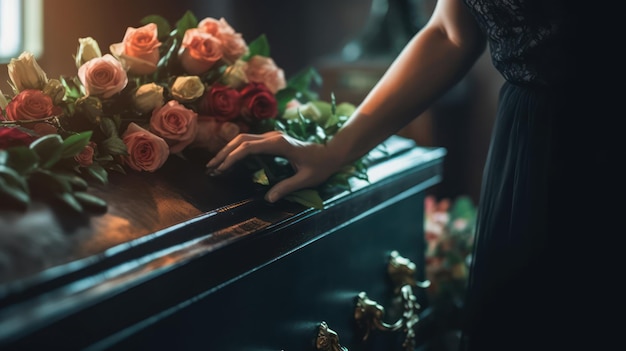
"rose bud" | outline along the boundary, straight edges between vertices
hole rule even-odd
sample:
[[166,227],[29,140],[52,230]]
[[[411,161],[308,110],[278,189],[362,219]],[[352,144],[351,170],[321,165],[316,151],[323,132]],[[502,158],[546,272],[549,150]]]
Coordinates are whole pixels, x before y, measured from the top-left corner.
[[41,68],[37,62],[33,54],[28,52],[24,52],[16,59],[11,59],[8,65],[8,74],[17,92],[20,92],[26,89],[35,89],[42,90],[48,81],[47,75]]
[[152,111],[156,108],[163,106],[164,102],[163,87],[155,83],[148,83],[144,84],[137,89],[133,97],[133,102],[135,109],[141,113],[147,113]]
[[204,85],[198,76],[178,76],[174,82],[171,88],[171,94],[177,101],[182,102],[190,102],[197,99],[204,94],[205,89]]
[[85,96],[78,99],[75,104],[76,112],[83,116],[87,119],[92,123],[96,123],[102,114],[102,104],[99,98],[91,96]]
[[51,97],[54,105],[58,105],[64,100],[66,90],[62,83],[57,79],[50,79],[43,89],[43,93]]
[[94,58],[97,58],[102,56],[100,48],[96,40],[91,37],[86,37],[84,38],[79,38],[79,45],[75,59],[76,67],[78,68],[88,61]]

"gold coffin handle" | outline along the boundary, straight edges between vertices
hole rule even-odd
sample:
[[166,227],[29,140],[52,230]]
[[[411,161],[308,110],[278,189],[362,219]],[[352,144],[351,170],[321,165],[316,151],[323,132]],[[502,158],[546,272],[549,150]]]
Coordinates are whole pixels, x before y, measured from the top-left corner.
[[373,300],[369,299],[365,292],[358,293],[354,316],[357,324],[364,333],[363,341],[367,340],[372,330],[378,330],[386,332],[401,331],[405,333],[405,338],[402,345],[406,351],[410,351],[414,350],[416,344],[415,337],[415,327],[419,321],[419,311],[421,308],[413,291],[413,287],[426,288],[431,285],[429,280],[420,282],[415,280],[413,276],[416,270],[416,266],[413,262],[399,254],[398,251],[391,251],[388,267],[388,273],[394,286],[394,292],[402,303],[403,311],[402,316],[396,321],[392,323],[388,323],[383,320],[385,312],[384,307]]
[[323,351],[348,351],[348,349],[340,345],[339,340],[339,336],[334,330],[330,329],[325,321],[321,321],[318,331],[317,337],[315,342],[316,350]]

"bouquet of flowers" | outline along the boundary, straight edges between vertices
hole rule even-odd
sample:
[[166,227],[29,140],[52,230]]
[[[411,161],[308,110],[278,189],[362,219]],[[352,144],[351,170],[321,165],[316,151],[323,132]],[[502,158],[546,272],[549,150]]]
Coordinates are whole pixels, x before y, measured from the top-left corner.
[[[209,154],[215,153],[240,132],[261,133],[273,130],[283,131],[298,139],[323,143],[333,136],[354,110],[354,106],[348,103],[336,104],[332,95],[330,103],[319,99],[312,89],[312,84],[321,84],[321,77],[310,67],[286,81],[283,71],[271,57],[267,38],[263,35],[249,43],[224,19],[207,17],[200,21],[189,11],[172,26],[161,16],[151,15],[142,19],[136,29],[129,26],[119,42],[110,45],[106,54],[92,37],[79,38],[75,58],[77,76],[49,79],[32,54],[25,52],[8,64],[13,95],[0,93],[0,207],[25,210],[33,199],[58,200],[79,212],[92,208],[106,210],[106,202],[87,192],[90,181],[107,183],[109,172],[157,172],[171,156],[183,156],[190,150],[200,150]],[[348,178],[367,179],[364,161],[359,161],[335,175],[324,186],[349,188]],[[264,184],[272,183],[277,170],[286,167],[282,160],[273,158],[260,163],[251,180]],[[289,197],[308,206],[321,207],[322,202],[317,190],[306,190]]]
[[432,300],[440,303],[444,301],[456,304],[463,299],[466,289],[474,237],[474,233],[476,218],[476,208],[470,198],[466,196],[459,196],[453,201],[447,198],[437,200],[431,195],[425,198],[425,237],[427,246],[425,256],[426,270],[426,276],[432,283],[429,288],[428,292]]

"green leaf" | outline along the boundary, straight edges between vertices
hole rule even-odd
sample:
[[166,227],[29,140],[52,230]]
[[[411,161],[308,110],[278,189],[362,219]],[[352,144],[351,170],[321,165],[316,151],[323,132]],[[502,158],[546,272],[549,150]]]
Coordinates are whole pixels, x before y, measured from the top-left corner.
[[254,171],[252,178],[253,182],[263,185],[269,185],[269,180],[264,170],[265,169],[261,169],[255,172]]
[[28,182],[30,188],[33,195],[35,195],[47,197],[51,195],[60,194],[72,191],[72,186],[68,181],[54,173],[44,169],[39,169],[29,177]]
[[80,133],[71,135],[63,141],[62,149],[62,153],[61,157],[64,158],[72,157],[80,153],[89,143],[91,137],[93,133],[92,131],[87,131]]
[[297,91],[304,92],[309,91],[314,82],[317,86],[322,84],[322,77],[316,69],[312,67],[309,67],[293,75],[287,82],[287,86]]
[[128,151],[126,146],[123,141],[123,140],[116,136],[112,136],[102,141],[99,145],[99,149],[103,154],[110,155],[127,155]]
[[318,191],[311,189],[302,189],[304,190],[299,190],[291,193],[291,194],[285,196],[286,200],[294,202],[299,203],[307,207],[318,209],[323,209],[323,201],[320,196]]
[[118,130],[116,124],[114,120],[110,118],[102,118],[100,122],[100,128],[105,136],[107,137],[118,136]]
[[24,192],[28,192],[28,186],[25,178],[18,173],[18,172],[11,168],[5,165],[0,165],[0,178],[4,179],[7,184],[14,187],[18,188]]
[[56,134],[52,134],[41,137],[30,144],[30,149],[34,151],[39,157],[40,162],[40,166],[44,168],[49,168],[55,164],[60,160],[62,153],[63,144],[63,140],[60,135]]
[[25,146],[21,146],[17,147],[13,147],[6,150],[8,153],[8,160],[7,164],[16,171],[21,174],[27,174],[31,172],[38,167],[39,161],[39,156],[35,152],[35,151]]
[[85,192],[74,192],[73,194],[75,198],[83,207],[101,212],[107,211],[107,202],[104,200],[98,197]]
[[139,22],[143,25],[146,25],[150,23],[156,23],[158,32],[158,37],[161,41],[168,36],[171,31],[171,27],[168,21],[164,17],[157,15],[149,15],[145,17]]
[[87,171],[91,176],[102,184],[106,184],[108,181],[108,172],[103,167],[99,165],[94,163],[86,169]]
[[30,202],[29,194],[21,189],[14,186],[10,184],[2,177],[0,177],[0,208],[11,208],[15,206],[20,210],[25,210]]
[[57,195],[56,198],[69,207],[77,212],[83,212],[83,207],[80,202],[76,199],[72,193],[68,192],[64,192]]
[[198,21],[194,14],[190,11],[186,11],[186,12],[176,24],[176,26],[177,36],[181,39],[183,38],[185,33],[187,29],[194,28],[198,27]]
[[84,179],[79,176],[72,174],[64,174],[60,173],[60,174],[55,175],[64,182],[70,185],[71,189],[74,191],[83,191],[87,189],[88,187],[88,183]]
[[248,54],[242,59],[246,61],[253,56],[258,55],[266,57],[270,57],[270,48],[268,40],[265,34],[261,34],[258,38],[249,43],[248,47],[249,49]]

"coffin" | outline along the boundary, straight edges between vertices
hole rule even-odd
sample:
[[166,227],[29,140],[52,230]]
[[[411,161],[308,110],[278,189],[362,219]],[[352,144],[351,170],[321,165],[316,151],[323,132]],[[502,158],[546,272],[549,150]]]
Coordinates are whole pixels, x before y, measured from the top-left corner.
[[[112,175],[107,186],[93,186],[91,191],[109,202],[106,214],[77,215],[37,202],[25,213],[1,212],[0,350],[40,350],[46,348],[105,350],[199,349],[204,350],[318,350],[324,347],[317,344],[322,325],[329,327],[342,346],[350,350],[399,350],[407,332],[372,330],[364,341],[364,328],[355,322],[355,301],[360,292],[384,306],[392,306],[398,298],[387,271],[390,254],[395,250],[417,265],[414,279],[423,280],[423,200],[427,189],[440,181],[445,149],[419,147],[409,140],[395,136],[385,142],[383,150],[371,155],[367,181],[354,181],[352,189],[325,195],[322,211],[284,200],[272,205],[263,200],[264,188],[235,173],[215,179],[205,175],[202,164],[175,158],[154,174]],[[414,293],[423,308],[425,294],[417,287]],[[388,309],[383,319],[390,324],[395,318]]]

